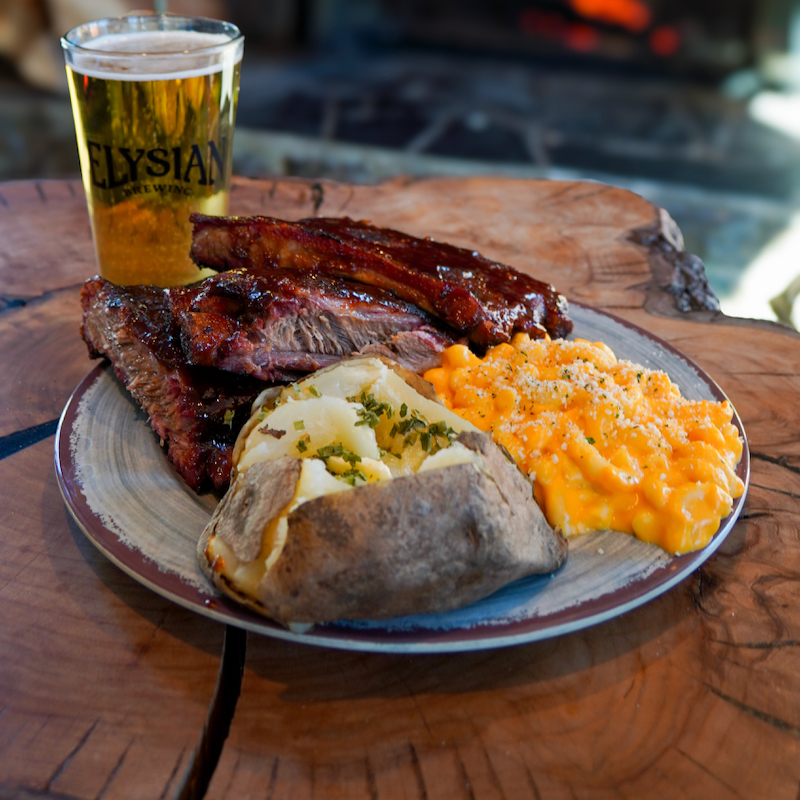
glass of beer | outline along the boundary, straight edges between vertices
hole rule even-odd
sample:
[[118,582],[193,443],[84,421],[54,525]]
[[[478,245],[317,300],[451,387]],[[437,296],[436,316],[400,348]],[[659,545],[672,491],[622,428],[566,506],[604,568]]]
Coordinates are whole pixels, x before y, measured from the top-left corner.
[[227,212],[232,160],[232,146],[244,39],[235,25],[215,20],[168,15],[143,15],[101,20],[78,26],[62,37],[82,172],[100,275],[120,285],[149,284],[168,286],[190,283],[204,276],[190,257],[192,211],[219,216]]

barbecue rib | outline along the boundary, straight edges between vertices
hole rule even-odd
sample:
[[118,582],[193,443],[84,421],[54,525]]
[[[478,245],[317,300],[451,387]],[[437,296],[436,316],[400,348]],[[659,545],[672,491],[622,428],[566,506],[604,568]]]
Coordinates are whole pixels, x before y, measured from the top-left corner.
[[265,274],[277,268],[291,268],[295,274],[302,272],[342,278],[385,289],[439,318],[482,348],[509,340],[514,332],[524,332],[538,339],[547,334],[558,339],[572,331],[565,298],[548,285],[510,267],[489,260],[471,251],[344,218],[311,218],[292,223],[268,217],[233,218],[192,215],[194,227],[191,255],[197,264],[220,271],[243,268],[254,274]]
[[436,326],[429,316],[415,307],[398,299],[390,292],[343,280],[280,269],[260,275],[234,269],[211,277],[191,287],[170,290],[171,311],[180,328],[183,351],[189,363],[252,375],[263,380],[281,380],[318,369],[358,352],[380,353],[419,373],[440,364],[440,353],[457,340],[455,335]]
[[210,483],[219,490],[229,482],[230,458],[237,433],[250,414],[251,403],[270,381],[287,382],[358,352],[386,356],[419,373],[440,363],[440,353],[457,338],[432,324],[429,316],[380,289],[307,275],[294,276],[283,270],[263,276],[234,271],[210,277],[193,286],[165,289],[149,286],[119,287],[99,277],[87,281],[82,290],[83,316],[82,333],[92,357],[108,357],[116,374],[145,412],[179,473],[197,492]]
[[171,312],[169,291],[149,286],[119,287],[99,277],[87,281],[81,291],[83,310],[82,334],[92,358],[104,356],[109,359],[117,376],[148,416],[151,425],[167,449],[167,455],[192,489],[199,491],[211,484],[218,490],[229,482],[232,450],[237,433],[250,415],[252,402],[268,384],[245,375],[236,375],[205,367],[188,367],[180,345],[180,332]]

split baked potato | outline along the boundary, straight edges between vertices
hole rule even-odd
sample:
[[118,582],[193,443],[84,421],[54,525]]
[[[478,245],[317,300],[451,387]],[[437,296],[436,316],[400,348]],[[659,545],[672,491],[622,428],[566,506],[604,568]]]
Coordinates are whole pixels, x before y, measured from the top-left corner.
[[430,386],[418,376],[378,357],[347,360],[282,389],[267,390],[254,404],[254,414],[241,433],[234,452],[234,472],[229,490],[215,511],[198,544],[198,556],[204,572],[221,591],[258,612],[291,627],[342,619],[375,619],[448,610],[474,602],[522,576],[558,570],[567,556],[566,540],[549,526],[534,499],[530,482],[491,438],[438,403]]

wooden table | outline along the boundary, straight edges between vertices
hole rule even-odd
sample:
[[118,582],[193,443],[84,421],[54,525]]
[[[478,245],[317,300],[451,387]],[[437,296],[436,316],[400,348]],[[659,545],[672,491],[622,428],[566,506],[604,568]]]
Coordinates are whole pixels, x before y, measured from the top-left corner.
[[231,212],[295,216],[345,214],[471,247],[555,283],[568,297],[612,311],[662,337],[697,361],[722,386],[742,416],[752,450],[752,482],[742,518],[719,551],[703,568],[665,595],[628,614],[583,632],[509,649],[437,656],[376,655],[323,650],[240,633],[187,612],[143,588],[104,559],[77,528],[61,500],[53,468],[53,436],[59,412],[90,364],[79,334],[79,286],[95,269],[84,197],[79,182],[13,183],[0,186],[0,357],[2,405],[0,420],[0,609],[0,797],[101,798],[211,797],[216,798],[447,798],[792,798],[800,787],[800,426],[800,342],[796,334],[772,324],[729,319],[713,309],[698,262],[683,252],[678,231],[656,207],[628,192],[601,185],[481,179],[421,181],[401,180],[375,188],[324,183],[235,181]]

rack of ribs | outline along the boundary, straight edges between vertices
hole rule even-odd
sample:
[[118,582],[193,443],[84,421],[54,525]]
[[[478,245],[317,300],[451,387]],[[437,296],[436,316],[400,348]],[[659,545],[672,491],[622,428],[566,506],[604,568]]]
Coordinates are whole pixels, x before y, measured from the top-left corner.
[[425,313],[379,289],[313,276],[295,276],[283,271],[264,276],[234,271],[213,276],[189,287],[118,286],[99,277],[88,280],[82,289],[83,318],[82,333],[92,357],[108,357],[115,373],[147,415],[175,467],[191,487],[198,491],[210,485],[219,490],[229,482],[232,447],[257,395],[272,382],[288,382],[353,354],[378,354],[389,358],[420,374],[440,362],[440,353],[457,339],[454,333],[436,325]]
[[172,313],[180,328],[182,349],[189,363],[239,373],[245,373],[264,380],[289,380],[327,366],[355,353],[383,355],[420,374],[440,363],[440,353],[457,340],[457,335],[439,324],[423,311],[384,290],[326,276],[280,270],[255,275],[243,270],[232,270],[210,277],[191,287],[169,290]]
[[479,348],[506,341],[518,330],[536,337],[562,337],[572,329],[565,300],[552,287],[471,251],[346,219],[313,219],[292,223],[270,218],[212,218],[195,215],[192,255],[199,265],[212,267],[218,274],[186,287],[117,286],[98,277],[88,280],[82,290],[83,316],[82,333],[92,357],[108,357],[117,375],[146,414],[176,468],[193,489],[223,488],[229,480],[233,445],[257,395],[273,382],[288,382],[354,354],[383,355],[420,374],[439,364],[442,350],[467,336]]
[[191,256],[198,265],[220,271],[236,269],[263,276],[277,269],[291,269],[293,273],[345,279],[387,291],[436,317],[481,348],[508,341],[515,332],[525,332],[534,338],[566,336],[572,329],[565,298],[551,286],[472,251],[345,218],[308,218],[294,223],[268,217],[211,217],[195,214]]

